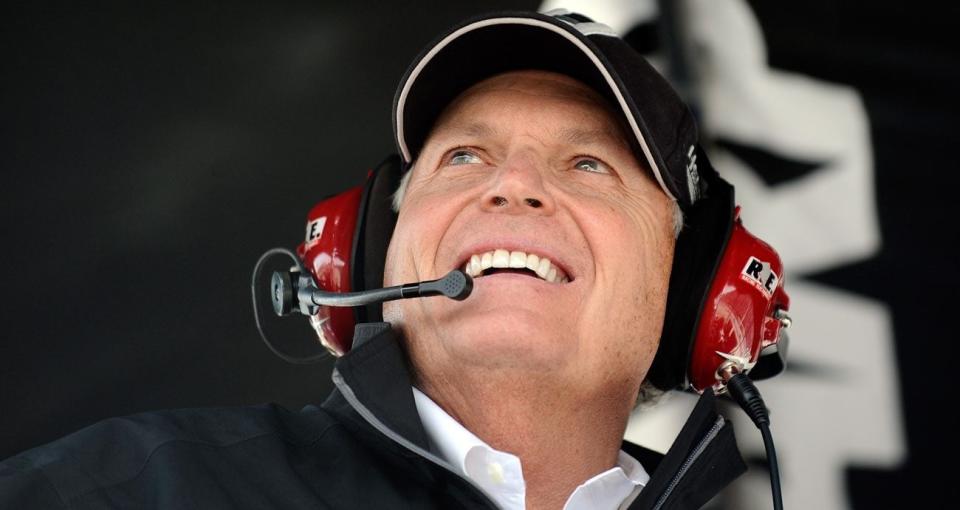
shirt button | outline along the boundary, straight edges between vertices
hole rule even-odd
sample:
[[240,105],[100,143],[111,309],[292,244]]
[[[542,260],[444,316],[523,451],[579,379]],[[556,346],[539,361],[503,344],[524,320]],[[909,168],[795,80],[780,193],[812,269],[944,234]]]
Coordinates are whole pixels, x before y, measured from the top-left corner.
[[496,462],[492,462],[487,465],[487,473],[491,481],[497,484],[502,484],[504,481],[504,471],[503,467],[500,463]]

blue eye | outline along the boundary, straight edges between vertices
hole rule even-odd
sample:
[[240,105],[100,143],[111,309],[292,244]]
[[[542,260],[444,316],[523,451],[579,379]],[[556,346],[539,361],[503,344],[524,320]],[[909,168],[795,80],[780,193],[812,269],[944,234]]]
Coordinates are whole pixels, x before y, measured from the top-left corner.
[[478,155],[470,151],[464,150],[456,150],[450,155],[449,164],[454,165],[464,165],[481,163],[482,161]]
[[608,174],[610,173],[610,169],[603,163],[595,159],[587,158],[581,158],[574,165],[576,169],[583,170],[588,172]]

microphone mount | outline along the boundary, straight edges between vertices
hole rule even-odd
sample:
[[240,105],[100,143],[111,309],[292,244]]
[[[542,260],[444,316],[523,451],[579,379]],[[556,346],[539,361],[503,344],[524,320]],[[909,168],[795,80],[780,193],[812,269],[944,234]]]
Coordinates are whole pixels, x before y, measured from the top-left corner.
[[251,282],[251,291],[255,324],[261,339],[274,354],[292,364],[312,364],[327,358],[329,353],[306,356],[291,356],[276,348],[267,336],[262,323],[258,295],[263,283],[260,278],[265,262],[272,257],[283,254],[293,260],[294,267],[286,271],[276,271],[272,274],[270,284],[270,298],[276,316],[287,316],[295,314],[316,315],[320,306],[351,307],[392,300],[442,295],[455,300],[462,300],[469,296],[473,287],[473,279],[462,270],[455,270],[440,279],[364,291],[342,293],[322,291],[315,284],[311,274],[297,255],[291,250],[284,248],[272,248],[261,255],[254,267]]

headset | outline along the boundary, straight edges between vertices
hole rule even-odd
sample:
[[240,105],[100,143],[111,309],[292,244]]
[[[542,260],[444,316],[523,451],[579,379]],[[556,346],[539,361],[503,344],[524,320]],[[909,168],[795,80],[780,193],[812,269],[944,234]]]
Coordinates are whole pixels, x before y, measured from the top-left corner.
[[[705,196],[684,211],[685,225],[677,240],[661,342],[647,378],[659,389],[685,388],[701,392],[709,387],[720,394],[733,374],[748,373],[753,380],[774,376],[784,370],[788,340],[784,330],[790,325],[788,296],[784,288],[783,263],[774,249],[743,228],[739,207],[734,206],[733,187],[712,171],[704,176],[709,181]],[[387,248],[397,217],[392,208],[392,194],[397,190],[404,167],[399,156],[393,154],[368,172],[364,183],[318,202],[307,214],[305,238],[296,251],[297,265],[289,271],[274,273],[271,283],[271,297],[277,316],[297,313],[307,316],[322,345],[337,357],[351,349],[355,323],[382,321],[381,301],[438,294],[462,300],[470,293],[471,278],[457,270],[441,280],[381,289]],[[262,260],[255,271],[254,288]],[[707,159],[700,148],[700,161]]]
[[[791,324],[782,260],[773,248],[746,230],[735,202],[733,187],[717,175],[700,146],[696,155],[703,163],[701,198],[684,210],[684,226],[676,242],[661,340],[646,379],[661,390],[681,389],[729,395],[746,413],[761,432],[767,457],[774,508],[783,509],[779,469],[767,408],[752,380],[769,378],[785,370],[788,339],[785,331]],[[294,258],[295,268],[272,273],[270,295],[276,315],[283,316],[298,313],[307,316],[322,345],[336,357],[347,353],[352,346],[355,324],[383,320],[380,303],[390,300],[440,295],[459,300],[469,297],[472,287],[471,277],[457,269],[441,279],[382,288],[386,251],[397,219],[391,202],[405,168],[396,154],[369,171],[363,184],[318,202],[307,215],[305,238],[294,253],[282,248],[268,250],[255,265],[252,284],[255,318],[263,341],[277,356],[294,363],[317,362],[323,355],[295,358],[277,350],[267,339],[259,320],[257,289],[264,260],[280,252]]]

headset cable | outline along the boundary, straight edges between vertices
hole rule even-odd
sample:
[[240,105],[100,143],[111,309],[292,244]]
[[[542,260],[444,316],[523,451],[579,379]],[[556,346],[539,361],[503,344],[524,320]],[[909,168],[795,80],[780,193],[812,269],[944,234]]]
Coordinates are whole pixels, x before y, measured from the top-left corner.
[[728,393],[741,407],[761,432],[768,462],[774,510],[782,510],[783,506],[778,463],[774,444],[770,428],[769,414],[760,393],[749,377],[744,373],[738,372],[729,377],[730,372],[726,372],[724,377]]

